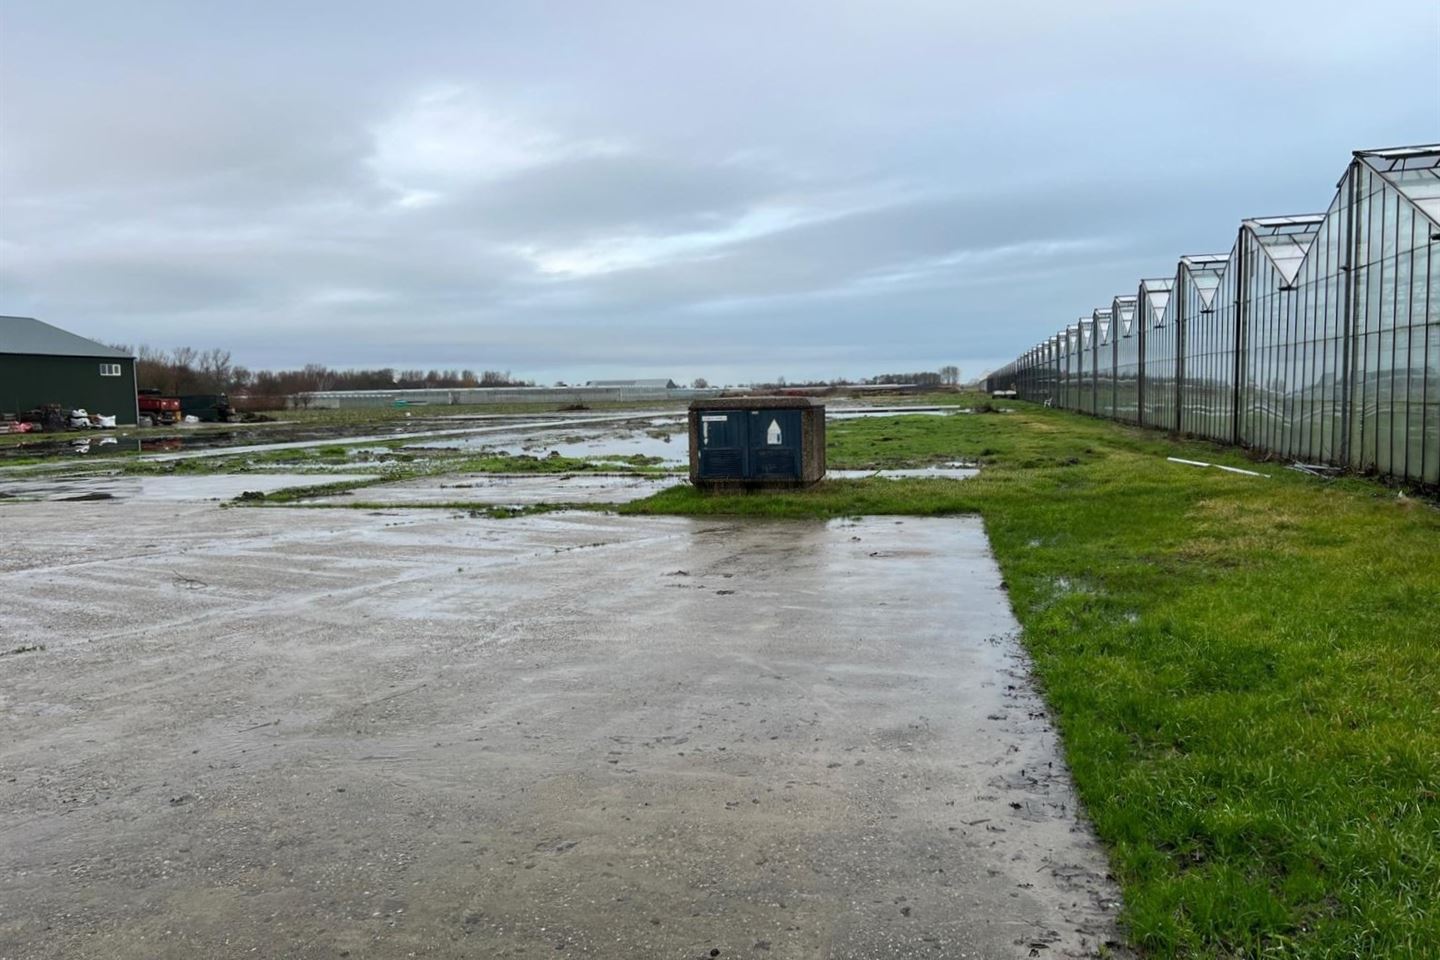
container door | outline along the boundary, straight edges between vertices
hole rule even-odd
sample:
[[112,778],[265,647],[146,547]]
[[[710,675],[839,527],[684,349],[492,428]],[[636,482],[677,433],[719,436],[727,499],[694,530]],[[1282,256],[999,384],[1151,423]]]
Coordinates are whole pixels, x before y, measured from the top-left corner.
[[745,430],[746,424],[743,411],[702,411],[700,415],[699,436],[699,476],[703,479],[739,479],[745,476]]
[[798,479],[801,475],[800,455],[801,451],[801,412],[793,409],[751,411],[749,415],[749,476],[756,478]]

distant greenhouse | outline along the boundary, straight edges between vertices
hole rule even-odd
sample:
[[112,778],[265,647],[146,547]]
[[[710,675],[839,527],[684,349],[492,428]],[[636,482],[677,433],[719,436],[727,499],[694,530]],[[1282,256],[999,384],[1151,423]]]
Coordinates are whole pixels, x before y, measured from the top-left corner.
[[586,386],[601,388],[629,388],[652,389],[677,389],[678,385],[674,381],[667,378],[652,378],[648,379],[628,379],[596,380],[588,381]]
[[1126,292],[987,377],[990,390],[1014,390],[1019,397],[1120,420],[1243,446],[1311,463],[1325,463],[1427,483],[1440,481],[1440,144],[1356,152],[1324,213],[1242,220],[1229,253],[1180,257],[1173,276],[1141,280],[1134,295]]

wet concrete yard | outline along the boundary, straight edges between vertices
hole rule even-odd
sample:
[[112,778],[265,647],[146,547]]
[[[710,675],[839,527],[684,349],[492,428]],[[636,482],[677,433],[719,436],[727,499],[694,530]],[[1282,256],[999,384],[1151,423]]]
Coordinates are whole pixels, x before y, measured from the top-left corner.
[[585,512],[488,521],[443,510],[221,510],[202,504],[13,504],[0,513],[0,587],[7,599],[0,648],[44,647],[0,657],[0,957],[687,957],[844,958],[1087,956],[1109,938],[1117,893],[1077,809],[1043,706],[1030,689],[1007,603],[978,519],[870,519],[822,524],[619,517]]

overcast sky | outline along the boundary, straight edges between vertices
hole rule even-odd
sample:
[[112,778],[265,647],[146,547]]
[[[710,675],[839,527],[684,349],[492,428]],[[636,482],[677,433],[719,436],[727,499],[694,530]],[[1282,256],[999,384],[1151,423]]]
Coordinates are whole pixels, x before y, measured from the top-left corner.
[[955,364],[975,376],[1150,275],[1172,274],[1177,255],[1229,250],[1240,217],[1323,210],[1353,149],[1440,140],[1440,7],[1433,0],[1205,2],[736,2],[277,0],[156,3],[0,0],[0,313],[31,315],[104,341],[226,348],[252,368],[302,365],[493,368],[544,381],[608,376],[705,376],[714,381],[863,375]]

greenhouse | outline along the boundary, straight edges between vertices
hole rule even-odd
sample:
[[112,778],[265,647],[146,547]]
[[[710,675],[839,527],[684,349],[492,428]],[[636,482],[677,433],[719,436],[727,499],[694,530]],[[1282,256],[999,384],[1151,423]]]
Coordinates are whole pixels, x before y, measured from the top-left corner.
[[1110,342],[1111,312],[1109,308],[1096,308],[1090,321],[1091,341],[1089,358],[1090,364],[1091,412],[1100,416],[1113,417],[1113,346]]
[[1133,295],[1116,296],[1112,302],[1111,316],[1115,326],[1111,332],[1112,347],[1111,366],[1111,404],[1109,416],[1131,423],[1138,423],[1139,406],[1140,340],[1136,328],[1138,297]]
[[1167,310],[1174,281],[1172,277],[1141,280],[1137,297],[1136,351],[1138,371],[1139,424],[1172,429],[1177,421],[1178,412],[1174,403],[1174,371],[1177,353],[1174,337],[1175,323],[1166,326]]
[[1228,254],[1180,256],[1173,276],[1140,280],[1136,294],[1119,296],[989,376],[990,389],[1015,389],[1020,397],[1092,414],[1252,448],[1307,463],[1330,464],[1434,484],[1440,478],[1440,143],[1431,145],[1355,152],[1325,213],[1243,219]]

